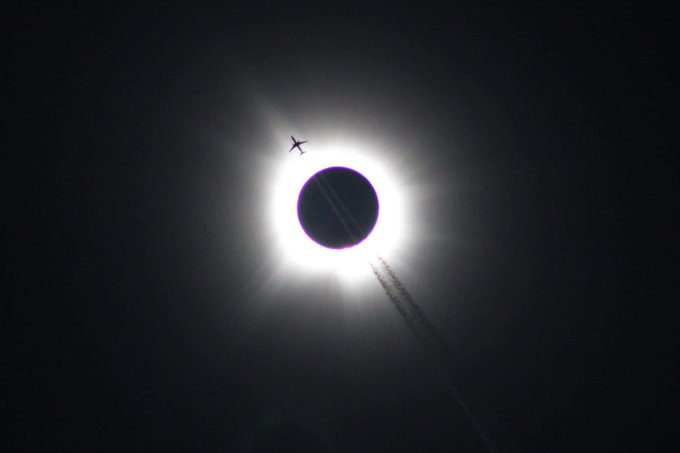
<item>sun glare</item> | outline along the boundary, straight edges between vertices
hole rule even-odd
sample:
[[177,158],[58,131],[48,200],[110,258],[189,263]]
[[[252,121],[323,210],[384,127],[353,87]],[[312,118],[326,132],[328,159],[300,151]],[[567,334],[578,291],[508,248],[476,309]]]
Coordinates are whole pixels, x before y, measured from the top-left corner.
[[[269,215],[269,225],[287,266],[292,266],[300,270],[325,272],[332,271],[347,277],[357,272],[365,274],[367,263],[377,255],[389,255],[397,248],[405,233],[403,197],[399,195],[395,182],[390,176],[389,165],[379,159],[380,154],[377,150],[350,143],[326,143],[315,140],[305,146],[306,153],[300,157],[296,151],[283,155],[279,164],[274,169],[276,173],[272,179]],[[321,246],[308,237],[300,224],[297,214],[297,204],[299,193],[306,182],[319,171],[330,167],[345,167],[355,170],[368,179],[376,191],[379,202],[379,215],[374,229],[364,241],[354,246],[343,249],[332,249]]]

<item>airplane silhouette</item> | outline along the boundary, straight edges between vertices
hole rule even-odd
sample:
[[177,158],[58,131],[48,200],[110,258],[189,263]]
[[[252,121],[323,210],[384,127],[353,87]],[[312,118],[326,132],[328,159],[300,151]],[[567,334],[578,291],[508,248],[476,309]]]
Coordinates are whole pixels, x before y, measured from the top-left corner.
[[293,142],[293,144],[289,150],[289,152],[296,148],[300,151],[300,155],[304,154],[305,153],[300,146],[300,145],[309,142],[307,141],[299,141],[294,138],[295,137],[291,135],[291,138]]

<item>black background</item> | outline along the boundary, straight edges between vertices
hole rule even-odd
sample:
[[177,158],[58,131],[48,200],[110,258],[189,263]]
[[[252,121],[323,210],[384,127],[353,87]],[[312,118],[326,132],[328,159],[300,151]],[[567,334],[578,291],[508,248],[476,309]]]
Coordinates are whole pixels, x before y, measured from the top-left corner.
[[303,433],[308,445],[325,445],[328,451],[477,451],[482,448],[471,427],[452,404],[445,385],[377,288],[360,319],[346,318],[337,297],[263,290],[264,243],[251,226],[260,216],[252,157],[273,152],[258,141],[266,133],[251,93],[264,96],[311,146],[318,122],[341,123],[407,143],[424,170],[413,177],[438,189],[417,211],[433,233],[395,268],[456,355],[460,389],[502,450],[547,451],[659,450],[678,421],[670,402],[675,373],[673,297],[662,292],[673,247],[663,238],[677,205],[665,200],[673,189],[670,109],[677,104],[677,37],[668,4],[643,9],[630,3],[519,7],[463,6],[422,2],[402,7],[392,2],[336,7],[306,2],[186,5],[163,3],[125,7],[8,6],[4,15],[4,103],[11,115],[4,149],[7,177],[5,287],[10,302],[2,323],[7,347],[3,410],[10,418],[9,449],[116,451],[241,451],[267,446],[267,427],[287,422],[277,443],[283,450]]

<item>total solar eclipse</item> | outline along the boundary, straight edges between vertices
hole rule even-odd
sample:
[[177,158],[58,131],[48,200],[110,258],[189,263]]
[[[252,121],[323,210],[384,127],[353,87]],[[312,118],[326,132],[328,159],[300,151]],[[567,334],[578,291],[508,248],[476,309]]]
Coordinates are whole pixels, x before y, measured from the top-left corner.
[[297,210],[299,222],[308,237],[321,246],[333,249],[341,249],[357,245],[369,236],[377,221],[379,209],[378,197],[371,183],[362,175],[354,170],[344,167],[330,167],[317,172],[303,186],[298,197]]

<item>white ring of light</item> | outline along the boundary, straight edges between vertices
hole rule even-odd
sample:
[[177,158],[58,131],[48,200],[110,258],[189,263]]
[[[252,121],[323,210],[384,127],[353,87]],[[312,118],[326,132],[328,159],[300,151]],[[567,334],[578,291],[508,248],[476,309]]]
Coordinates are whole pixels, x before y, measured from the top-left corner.
[[[270,224],[285,261],[285,265],[308,271],[336,271],[346,275],[359,272],[365,273],[365,265],[377,255],[389,255],[404,235],[403,208],[397,188],[385,167],[379,164],[374,154],[369,150],[346,144],[319,144],[315,146],[312,142],[303,147],[307,152],[301,156],[294,149],[276,171],[271,188]],[[342,249],[332,249],[321,246],[308,237],[299,222],[297,214],[297,205],[299,194],[303,186],[315,173],[330,167],[346,167],[356,171],[362,175],[371,183],[378,197],[379,209],[378,219],[370,235],[362,242],[354,246]]]

